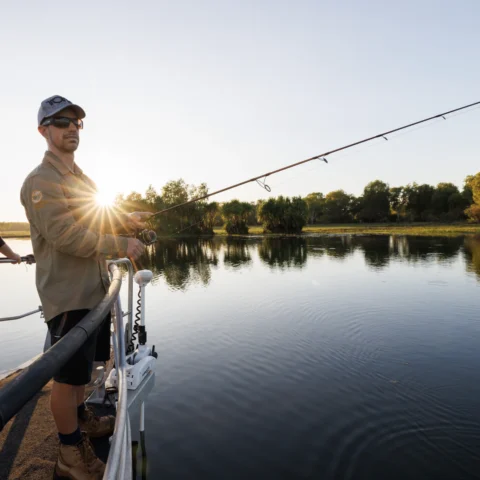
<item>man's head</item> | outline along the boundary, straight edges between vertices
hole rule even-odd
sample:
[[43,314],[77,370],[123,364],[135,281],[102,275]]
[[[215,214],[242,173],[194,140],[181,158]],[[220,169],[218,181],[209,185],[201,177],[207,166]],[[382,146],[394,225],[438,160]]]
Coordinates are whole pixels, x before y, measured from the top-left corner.
[[47,141],[49,149],[61,153],[72,153],[78,148],[79,142],[79,131],[83,126],[82,120],[85,116],[84,110],[63,97],[59,96],[52,96],[42,102],[38,114],[38,130]]

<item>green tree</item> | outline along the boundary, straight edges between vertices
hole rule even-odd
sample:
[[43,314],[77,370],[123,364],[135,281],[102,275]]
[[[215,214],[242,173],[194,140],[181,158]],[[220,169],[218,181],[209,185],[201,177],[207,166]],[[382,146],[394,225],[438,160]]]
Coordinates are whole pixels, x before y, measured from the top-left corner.
[[153,206],[155,206],[156,203],[159,198],[159,196],[154,187],[150,184],[145,193],[145,201],[149,204]]
[[480,171],[478,174],[472,175],[466,177],[465,182],[463,193],[463,198],[471,204],[464,212],[467,217],[471,222],[480,223]]
[[308,217],[307,219],[309,224],[314,224],[320,221],[320,219],[324,213],[324,207],[325,199],[323,194],[318,192],[308,194],[304,199],[307,204],[308,210]]
[[471,187],[472,179],[475,177],[472,175],[470,175],[465,178],[464,182],[464,186],[462,191],[462,195],[464,198],[467,205],[469,205],[473,203],[474,202],[473,198],[472,185]]
[[162,189],[162,199],[165,205],[170,206],[177,205],[185,202],[189,200],[189,195],[188,186],[182,178],[178,180],[174,180],[167,182]]
[[306,223],[308,212],[308,207],[306,202],[300,197],[294,197],[292,198],[280,196],[276,198],[271,198],[266,201],[259,204],[257,214],[259,220],[262,224],[264,228],[264,232],[277,233],[300,233]]
[[251,212],[254,208],[249,202],[241,202],[237,199],[224,203],[221,208],[221,214],[225,221],[224,227],[228,234],[248,234],[248,229],[247,220]]
[[474,204],[473,204],[465,210],[465,214],[470,222],[479,223],[480,223],[480,205]]
[[210,202],[205,205],[203,209],[203,213],[204,223],[205,227],[213,232],[213,227],[217,224],[217,220],[220,216],[220,210],[219,206],[217,202]]
[[[188,185],[183,179],[167,182],[160,196],[151,184],[143,195],[137,192],[132,192],[126,196],[118,195],[115,202],[116,208],[123,212],[144,211],[157,212],[178,205],[194,198],[208,194],[208,189],[206,183],[199,186]],[[177,208],[156,217],[151,221],[152,226],[158,234],[180,234],[184,235],[213,234],[213,223],[218,215],[218,203],[210,204],[205,200],[197,202]]]
[[398,222],[405,214],[405,208],[407,201],[406,192],[404,186],[398,187],[390,187],[390,193],[389,197],[390,201],[390,210],[391,214],[395,215]]
[[435,188],[430,185],[426,184],[419,185],[415,183],[405,186],[406,204],[406,211],[412,221],[426,221],[431,219],[432,209],[432,198],[435,191]]
[[322,218],[322,222],[329,223],[347,223],[353,221],[352,212],[354,197],[345,193],[343,190],[337,190],[329,193],[325,196],[324,211]]
[[477,173],[477,174],[469,176],[465,179],[465,185],[471,192],[472,196],[472,200],[475,204],[480,205],[480,172]]
[[357,216],[360,221],[371,222],[387,221],[390,210],[390,194],[389,185],[379,180],[376,180],[369,183],[364,189],[362,200],[362,207]]
[[[459,202],[458,197],[461,197],[458,187],[451,183],[439,183],[436,188],[432,196],[432,209],[437,218],[443,220],[447,220],[449,212],[452,212],[455,206]],[[462,206],[460,206],[460,214],[461,212]],[[465,208],[466,204],[462,207]]]

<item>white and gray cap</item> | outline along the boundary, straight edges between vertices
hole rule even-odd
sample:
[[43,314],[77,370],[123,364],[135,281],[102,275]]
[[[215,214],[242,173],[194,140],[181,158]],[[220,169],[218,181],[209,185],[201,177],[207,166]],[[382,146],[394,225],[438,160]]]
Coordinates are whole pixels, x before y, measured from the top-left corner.
[[79,106],[74,104],[65,98],[58,95],[54,95],[42,101],[38,113],[38,125],[40,126],[43,120],[54,115],[64,109],[69,108],[73,109],[79,119],[83,119],[86,115],[84,110]]

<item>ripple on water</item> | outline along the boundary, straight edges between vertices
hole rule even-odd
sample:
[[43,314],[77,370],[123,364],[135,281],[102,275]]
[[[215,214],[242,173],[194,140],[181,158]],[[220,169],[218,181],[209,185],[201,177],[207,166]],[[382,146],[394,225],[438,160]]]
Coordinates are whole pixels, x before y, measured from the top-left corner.
[[332,428],[327,440],[332,456],[327,468],[326,478],[341,478],[346,480],[360,478],[366,474],[373,474],[377,468],[371,460],[376,456],[380,465],[382,459],[404,458],[404,463],[405,471],[409,471],[409,462],[415,466],[411,473],[436,470],[431,462],[436,461],[442,467],[437,470],[442,476],[449,469],[461,474],[463,478],[477,478],[478,471],[480,438],[480,424],[460,419],[447,421],[437,414],[433,403],[429,414],[424,410],[418,416],[411,406],[380,407],[383,403],[377,402],[376,406],[368,406],[361,416],[352,412],[345,414],[344,421],[339,423]]

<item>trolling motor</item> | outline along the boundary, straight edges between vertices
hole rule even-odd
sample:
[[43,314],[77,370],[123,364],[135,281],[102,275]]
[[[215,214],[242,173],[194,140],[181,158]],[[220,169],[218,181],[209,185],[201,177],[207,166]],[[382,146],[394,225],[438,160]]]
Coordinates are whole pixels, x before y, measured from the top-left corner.
[[[152,369],[158,355],[155,351],[155,346],[151,347],[147,346],[147,334],[145,326],[145,288],[152,279],[153,275],[150,270],[140,270],[134,275],[134,280],[139,286],[139,296],[137,304],[137,311],[135,317],[134,333],[131,346],[134,350],[126,356],[127,370],[126,368],[127,386],[127,390],[135,390]],[[114,387],[118,387],[118,378],[116,369],[112,369],[106,384]],[[136,349],[133,341],[137,339],[135,335],[138,334],[138,343]]]

